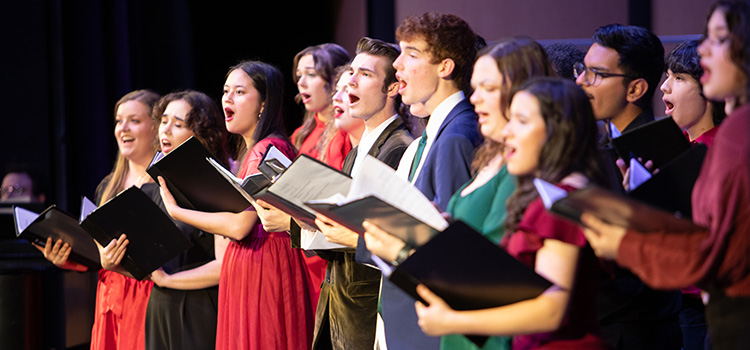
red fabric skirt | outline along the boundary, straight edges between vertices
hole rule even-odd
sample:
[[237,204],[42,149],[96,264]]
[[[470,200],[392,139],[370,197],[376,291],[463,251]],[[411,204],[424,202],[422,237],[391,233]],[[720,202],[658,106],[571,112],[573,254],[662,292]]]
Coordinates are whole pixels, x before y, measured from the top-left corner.
[[292,249],[288,233],[266,233],[259,224],[246,239],[228,244],[223,261],[219,286],[219,300],[216,349],[310,349],[314,322],[314,307],[318,301],[313,299],[313,289],[304,259],[299,249]]
[[153,281],[139,281],[108,270],[100,270],[97,288],[94,323],[91,338],[91,350],[110,349],[145,349],[145,319],[147,306],[153,284]]

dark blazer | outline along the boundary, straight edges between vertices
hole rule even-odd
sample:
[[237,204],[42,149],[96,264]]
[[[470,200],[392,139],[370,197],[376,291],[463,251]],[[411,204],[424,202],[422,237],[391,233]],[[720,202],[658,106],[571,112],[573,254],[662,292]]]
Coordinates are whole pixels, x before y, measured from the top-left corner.
[[[453,108],[441,125],[414,184],[428,198],[433,200],[441,211],[445,210],[452,195],[471,178],[471,164],[475,150],[480,144],[482,140],[477,123],[477,116],[468,100],[464,99]],[[429,337],[423,333],[417,323],[417,318],[414,306],[414,299],[384,278],[381,293],[382,316],[385,324],[386,344],[389,349],[439,349],[440,337]]]
[[[678,317],[681,306],[681,294],[680,290],[670,291],[657,291],[647,286],[635,275],[611,261],[601,261],[607,272],[600,281],[600,289],[597,299],[597,310],[603,338],[616,350],[644,349],[681,349],[681,334],[679,326]],[[617,156],[609,143],[600,146],[600,152],[605,152],[603,168],[618,191],[624,191],[622,187],[622,176],[615,163]],[[621,132],[625,132],[654,120],[652,109],[646,109],[640,114]]]
[[[375,339],[377,307],[381,274],[379,270],[355,262],[355,249],[330,251],[317,251],[318,255],[327,260],[326,277],[322,284],[316,315],[313,349],[372,349]],[[381,134],[371,148],[368,154],[396,169],[405,150],[413,140],[400,116],[390,124]],[[355,146],[345,159],[342,172],[350,175],[359,149]]]

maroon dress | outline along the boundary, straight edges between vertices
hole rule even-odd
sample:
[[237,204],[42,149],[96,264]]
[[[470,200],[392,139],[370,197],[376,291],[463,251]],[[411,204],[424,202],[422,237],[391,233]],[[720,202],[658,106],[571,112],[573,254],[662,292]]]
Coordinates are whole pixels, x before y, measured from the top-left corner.
[[[314,324],[314,309],[315,303],[313,289],[301,250],[291,248],[289,235],[285,232],[265,232],[259,221],[244,240],[230,242],[225,253],[220,276],[216,349],[310,349]],[[238,174],[242,178],[249,174],[257,173],[257,166],[269,144],[273,144],[290,159],[294,158],[296,152],[292,144],[281,138],[269,137],[257,143],[250,151]]]
[[[554,332],[515,336],[513,340],[513,349],[610,349],[600,337],[596,308],[596,296],[599,289],[599,278],[600,272],[598,260],[593,253],[582,232],[577,225],[554,216],[545,209],[541,199],[536,199],[526,209],[515,233],[505,236],[501,244],[511,255],[531,268],[535,268],[536,254],[542,247],[545,239],[553,239],[580,247],[581,251],[577,264],[575,280],[568,308],[559,329]],[[576,188],[564,185],[557,185],[570,192]]]

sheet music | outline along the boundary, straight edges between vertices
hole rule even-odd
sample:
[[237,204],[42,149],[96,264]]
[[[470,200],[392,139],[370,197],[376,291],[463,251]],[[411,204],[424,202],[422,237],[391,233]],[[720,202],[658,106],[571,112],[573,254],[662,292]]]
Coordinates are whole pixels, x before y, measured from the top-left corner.
[[79,219],[79,223],[84,221],[84,220],[90,213],[94,211],[97,207],[91,200],[84,196],[82,198],[81,211]]
[[14,214],[17,232],[18,233],[22,232],[40,215],[38,214],[26,209],[21,207],[16,206],[14,209]]
[[261,162],[261,163],[275,159],[279,161],[286,169],[291,165],[292,161],[287,157],[275,146],[270,145]]
[[325,250],[334,249],[349,248],[340,244],[329,242],[321,231],[317,231],[302,229],[300,233],[300,248],[306,250]]
[[296,166],[290,166],[282,176],[268,189],[283,198],[286,198],[299,207],[304,209],[313,214],[316,213],[303,203],[307,202],[305,201],[323,198],[327,198],[336,193],[348,193],[351,180],[347,176],[343,175],[338,176],[330,169],[313,161],[303,163],[310,166],[305,166],[301,163]]
[[347,197],[349,201],[373,195],[388,203],[439,231],[443,230],[448,227],[448,223],[431,201],[424,196],[419,190],[403,178],[399,177],[391,167],[369,155],[363,161],[359,172],[352,180],[352,184]]
[[546,209],[550,209],[555,201],[556,201],[567,196],[567,192],[564,190],[550,183],[540,179],[536,178],[533,181],[534,186],[539,194]]

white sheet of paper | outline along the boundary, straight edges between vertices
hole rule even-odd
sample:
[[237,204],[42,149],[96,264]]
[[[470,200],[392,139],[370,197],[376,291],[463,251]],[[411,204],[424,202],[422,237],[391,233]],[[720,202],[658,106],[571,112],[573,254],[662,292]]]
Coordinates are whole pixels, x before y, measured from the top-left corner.
[[26,209],[21,207],[14,207],[14,213],[17,231],[19,233],[24,231],[39,215],[39,214]]
[[397,175],[394,169],[377,159],[368,155],[364,160],[358,174],[353,178],[350,190],[346,199],[350,201],[373,195],[439,231],[443,231],[449,224],[436,207],[415,187],[410,183]]
[[83,222],[86,217],[98,207],[91,201],[91,200],[86,197],[83,197],[82,200],[80,217],[79,218],[79,223]]
[[282,153],[279,149],[274,146],[271,146],[268,150],[264,156],[263,161],[267,161],[273,159],[277,159],[283,166],[287,168],[291,165],[292,161]]
[[335,243],[327,241],[324,235],[321,231],[317,231],[302,229],[300,235],[300,247],[305,250],[324,250],[333,249],[348,248],[348,247]]

